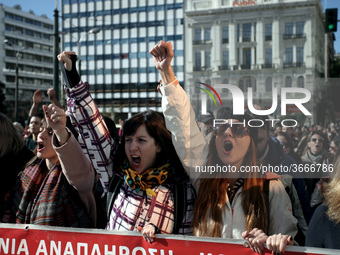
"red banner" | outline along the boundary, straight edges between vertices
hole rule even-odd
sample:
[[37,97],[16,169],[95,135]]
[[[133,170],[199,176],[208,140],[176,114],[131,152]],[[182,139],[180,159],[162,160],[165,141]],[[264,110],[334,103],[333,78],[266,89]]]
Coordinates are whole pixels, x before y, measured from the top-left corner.
[[[33,225],[22,225],[0,224],[0,254],[23,255],[30,255],[28,254],[40,255],[144,255],[225,255],[229,254],[246,255],[256,254],[249,248],[243,240],[208,238],[200,238],[188,236],[164,235],[157,235],[155,243],[151,244],[147,243],[138,233],[132,232],[122,232],[90,229],[90,230],[68,228],[46,227],[41,227]],[[298,254],[340,254],[340,250],[320,249],[301,247],[288,247],[285,254],[289,255]],[[272,254],[267,250],[265,254]]]

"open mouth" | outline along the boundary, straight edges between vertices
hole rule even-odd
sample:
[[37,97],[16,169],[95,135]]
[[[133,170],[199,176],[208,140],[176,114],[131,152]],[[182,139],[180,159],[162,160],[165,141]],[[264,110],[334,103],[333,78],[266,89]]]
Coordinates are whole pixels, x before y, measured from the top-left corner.
[[226,141],[225,143],[224,141],[224,149],[226,153],[227,151],[227,153],[231,151],[233,149],[233,145],[230,141]]
[[37,151],[39,151],[43,150],[45,146],[40,142],[38,142],[37,145]]
[[141,163],[141,158],[139,156],[133,155],[131,156],[132,160],[132,163],[137,166]]

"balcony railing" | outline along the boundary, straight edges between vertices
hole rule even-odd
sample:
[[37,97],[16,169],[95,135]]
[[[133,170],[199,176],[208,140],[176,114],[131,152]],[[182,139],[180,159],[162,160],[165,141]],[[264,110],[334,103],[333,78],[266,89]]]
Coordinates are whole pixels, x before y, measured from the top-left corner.
[[263,69],[271,69],[275,68],[275,65],[271,63],[264,63],[266,64],[262,64],[261,67]]
[[242,64],[244,65],[240,65],[241,69],[243,70],[247,69],[251,69],[251,64]]
[[293,39],[302,39],[306,38],[306,34],[304,33],[299,33],[297,34],[284,34],[283,37],[284,40]]
[[299,63],[285,63],[283,64],[283,68],[301,68],[305,67],[305,63],[301,62],[297,62]]
[[194,40],[193,43],[193,45],[199,45],[206,44],[210,44],[213,42],[210,40]]
[[223,65],[218,67],[220,71],[223,70],[230,70],[230,67],[227,65]]

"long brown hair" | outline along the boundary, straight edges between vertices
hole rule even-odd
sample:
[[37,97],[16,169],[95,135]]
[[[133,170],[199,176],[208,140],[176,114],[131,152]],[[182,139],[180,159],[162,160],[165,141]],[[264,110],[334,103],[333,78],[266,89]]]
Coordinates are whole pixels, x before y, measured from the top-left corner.
[[[204,179],[201,179],[198,194],[195,205],[194,213],[193,226],[194,235],[213,237],[221,237],[223,222],[222,221],[227,195],[228,179],[224,178],[208,178]],[[266,179],[255,172],[253,173],[249,173],[244,180],[242,191],[242,205],[245,216],[246,230],[250,232],[254,227],[262,229],[266,234],[268,230],[269,208],[268,194],[264,190]],[[241,165],[252,166],[256,166],[257,164],[255,143],[252,138],[246,154]],[[209,146],[209,151],[207,165],[214,165],[218,164],[223,165],[218,156],[215,143],[216,136],[212,136]]]
[[323,192],[324,198],[324,202],[325,204],[328,208],[327,212],[327,216],[334,222],[338,224],[340,224],[340,195],[339,197],[340,191],[340,150],[338,149],[335,155],[334,162],[334,171],[332,177],[331,175],[332,178],[329,183],[325,182],[323,185],[324,190]]

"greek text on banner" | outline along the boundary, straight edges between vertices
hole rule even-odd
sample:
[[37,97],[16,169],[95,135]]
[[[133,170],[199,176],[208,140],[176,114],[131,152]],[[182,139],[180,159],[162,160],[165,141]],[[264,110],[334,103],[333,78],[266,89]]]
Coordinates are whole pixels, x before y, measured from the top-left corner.
[[[226,255],[231,254],[246,255],[255,254],[246,244],[244,240],[209,238],[199,238],[190,236],[168,235],[157,235],[155,243],[151,244],[147,243],[138,233],[132,232],[124,232],[90,229],[82,229],[51,227],[41,227],[36,225],[6,224],[0,224],[0,255],[8,254],[15,255],[27,255],[31,254],[38,255],[183,255]],[[299,247],[288,247],[285,253],[289,255],[308,254],[340,254],[340,250],[322,249]],[[265,254],[273,254],[267,250]]]

